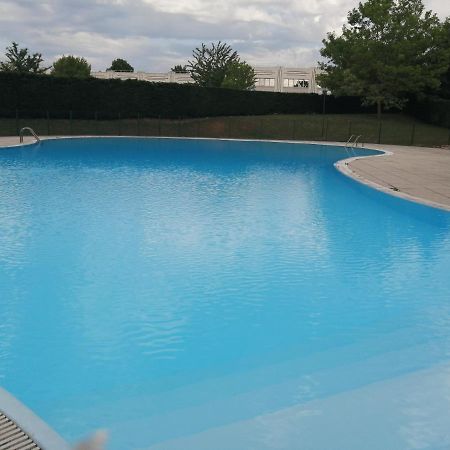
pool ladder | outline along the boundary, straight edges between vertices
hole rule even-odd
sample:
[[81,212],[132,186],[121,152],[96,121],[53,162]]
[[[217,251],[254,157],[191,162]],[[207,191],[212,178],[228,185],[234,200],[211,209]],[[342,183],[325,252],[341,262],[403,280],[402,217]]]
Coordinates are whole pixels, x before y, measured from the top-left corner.
[[[352,134],[346,143],[345,146],[346,149],[348,154],[351,156],[355,156],[354,149],[356,147],[357,147],[359,142],[362,137],[362,135],[356,135]],[[350,153],[351,153],[353,154],[351,155]]]
[[357,147],[360,139],[362,138],[362,135],[351,135],[347,142],[346,143],[346,147]]
[[19,135],[20,143],[23,143],[24,137],[24,133],[25,131],[29,131],[34,138],[35,138],[37,142],[41,142],[41,140],[34,130],[30,127],[24,127],[20,130]]

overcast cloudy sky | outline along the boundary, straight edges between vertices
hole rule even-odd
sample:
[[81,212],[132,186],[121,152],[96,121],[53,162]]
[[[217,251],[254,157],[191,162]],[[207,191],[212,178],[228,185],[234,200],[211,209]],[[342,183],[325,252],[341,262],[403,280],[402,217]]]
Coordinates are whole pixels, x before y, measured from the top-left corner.
[[[137,70],[152,71],[168,71],[174,64],[186,62],[194,48],[201,43],[220,40],[228,42],[252,65],[314,66],[319,58],[318,50],[327,31],[340,29],[349,10],[358,4],[357,0],[0,0],[0,60],[4,54],[3,49],[13,41],[43,54],[49,64],[64,53],[87,57],[94,70],[104,70],[114,58],[121,57],[127,59]],[[450,14],[450,0],[424,0],[425,4],[442,18]]]

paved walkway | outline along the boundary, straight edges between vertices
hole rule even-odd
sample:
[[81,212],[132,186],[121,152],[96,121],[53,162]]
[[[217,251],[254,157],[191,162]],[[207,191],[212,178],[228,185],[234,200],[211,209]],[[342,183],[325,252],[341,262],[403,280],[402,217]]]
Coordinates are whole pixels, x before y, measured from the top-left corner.
[[347,163],[341,162],[336,165],[342,172],[376,188],[394,195],[445,209],[450,211],[450,149],[380,145],[366,145],[370,148],[387,151],[391,153],[376,157],[356,158]]
[[[0,137],[0,147],[8,146],[19,145],[19,138],[16,136],[12,137]],[[27,143],[31,143],[35,141],[35,139],[29,136],[24,136],[24,142]]]
[[[382,156],[356,158],[350,161],[344,161],[337,164],[337,168],[347,175],[388,193],[445,209],[450,210],[450,149],[442,149],[418,147],[395,146],[368,144],[368,148],[386,151],[390,153]],[[18,145],[18,137],[0,137],[0,146]],[[24,142],[32,142],[34,138],[26,137]]]

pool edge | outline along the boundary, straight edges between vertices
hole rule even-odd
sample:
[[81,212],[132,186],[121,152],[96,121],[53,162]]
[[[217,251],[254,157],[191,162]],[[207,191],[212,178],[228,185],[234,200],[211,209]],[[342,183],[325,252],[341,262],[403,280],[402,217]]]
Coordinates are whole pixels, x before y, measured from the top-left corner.
[[334,162],[334,167],[341,173],[357,182],[389,195],[405,200],[431,207],[448,212],[450,212],[450,206],[420,197],[414,196],[402,191],[394,186],[388,187],[377,183],[366,178],[355,170],[351,168],[350,163],[361,159],[379,157],[385,157],[392,156],[394,153],[388,150],[379,148],[370,148],[369,146],[365,146],[366,149],[379,151],[383,153],[376,155],[364,155],[347,158]]
[[32,411],[6,390],[0,387],[0,411],[14,423],[27,435],[43,450],[68,450],[71,448],[65,440],[40,418]]
[[[450,205],[445,204],[412,195],[402,191],[393,186],[388,187],[370,180],[366,178],[355,170],[350,167],[350,163],[363,158],[382,157],[391,156],[395,154],[380,144],[366,144],[358,149],[372,150],[381,152],[381,154],[375,155],[362,155],[343,159],[335,162],[334,167],[342,174],[360,183],[379,191],[407,201],[409,201],[448,212],[450,212]],[[114,136],[102,135],[88,136],[81,135],[79,136],[48,136],[42,137],[42,141],[66,139],[90,139],[103,138],[124,139],[128,138],[139,139],[162,139],[185,140],[237,141],[240,142],[261,142],[291,144],[305,144],[323,146],[345,147],[347,145],[343,142],[321,141],[295,141],[291,140],[255,139],[215,138],[209,137],[182,137],[160,136]],[[28,145],[36,145],[35,142],[20,144],[2,146],[0,137],[0,149],[10,148]]]

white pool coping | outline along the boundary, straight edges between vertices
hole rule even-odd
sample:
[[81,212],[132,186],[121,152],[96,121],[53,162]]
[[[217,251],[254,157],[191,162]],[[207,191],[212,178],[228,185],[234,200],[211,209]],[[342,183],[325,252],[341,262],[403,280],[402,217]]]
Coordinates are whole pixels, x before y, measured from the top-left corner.
[[20,401],[7,391],[0,387],[0,411],[11,420],[20,428],[43,450],[69,450],[70,448],[67,442],[61,437],[41,419],[37,415],[24,405]]
[[381,185],[366,178],[351,167],[351,163],[359,160],[363,158],[386,156],[393,155],[392,152],[385,150],[383,154],[362,156],[353,157],[338,161],[334,164],[335,168],[346,176],[351,178],[354,180],[384,193],[410,201],[422,204],[447,211],[450,211],[450,206],[424,198],[411,195],[398,189],[394,186],[389,187]]

